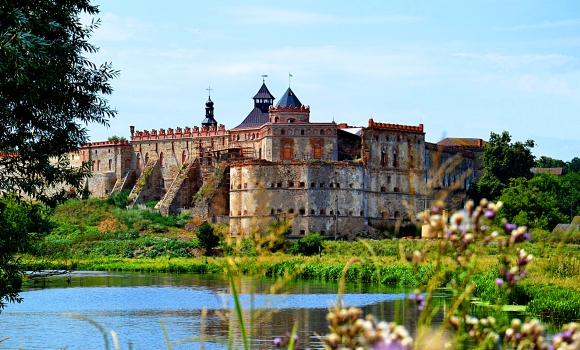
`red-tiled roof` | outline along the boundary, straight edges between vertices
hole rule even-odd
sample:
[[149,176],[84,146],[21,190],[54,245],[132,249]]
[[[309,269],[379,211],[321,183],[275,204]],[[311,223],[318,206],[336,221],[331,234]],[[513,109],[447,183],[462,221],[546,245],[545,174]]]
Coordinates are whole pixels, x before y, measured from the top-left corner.
[[549,172],[554,175],[561,175],[562,173],[563,168],[532,168],[529,170],[533,173],[538,173]]
[[449,147],[455,147],[459,146],[466,147],[483,147],[487,142],[481,139],[475,138],[445,138],[437,143],[437,145]]

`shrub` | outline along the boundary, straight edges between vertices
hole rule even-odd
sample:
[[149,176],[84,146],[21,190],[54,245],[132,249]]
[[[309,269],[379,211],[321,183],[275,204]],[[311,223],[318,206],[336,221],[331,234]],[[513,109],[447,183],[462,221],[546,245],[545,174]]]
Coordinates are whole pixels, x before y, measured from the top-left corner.
[[131,191],[130,189],[127,189],[122,191],[117,194],[111,193],[107,199],[107,203],[114,206],[118,208],[125,208],[129,203],[128,197]]
[[206,255],[210,255],[212,249],[219,244],[219,238],[214,232],[214,230],[209,223],[205,222],[199,228],[197,236],[199,241],[199,245],[206,250]]
[[158,201],[150,201],[148,202],[144,203],[145,207],[150,208],[155,208],[156,204],[157,206]]
[[287,251],[292,254],[300,254],[308,256],[320,253],[322,251],[324,238],[320,234],[317,233],[313,234],[309,234],[302,238],[298,241],[292,243]]

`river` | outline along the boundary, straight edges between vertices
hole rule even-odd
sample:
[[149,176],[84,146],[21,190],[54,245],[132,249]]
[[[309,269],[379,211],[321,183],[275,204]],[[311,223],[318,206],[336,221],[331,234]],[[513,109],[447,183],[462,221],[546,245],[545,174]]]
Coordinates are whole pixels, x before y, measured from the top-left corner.
[[[108,333],[113,329],[118,336],[121,349],[168,349],[163,328],[174,349],[198,349],[201,345],[197,341],[178,344],[180,340],[197,337],[202,333],[213,340],[205,342],[205,349],[227,349],[227,340],[231,338],[238,347],[241,343],[240,326],[234,311],[234,305],[227,277],[217,275],[188,275],[87,272],[73,272],[70,277],[53,277],[46,282],[26,285],[20,295],[25,299],[22,304],[9,304],[0,314],[0,338],[11,337],[0,343],[0,349],[106,349],[104,337],[96,325],[100,326]],[[276,295],[271,296],[271,287],[276,284],[274,279],[258,279],[247,277],[237,277],[236,284],[244,310],[245,322],[251,336],[252,349],[273,349],[273,339],[291,331],[296,322],[301,345],[321,349],[319,336],[328,333],[326,314],[337,298],[338,283],[314,281],[288,281]],[[381,286],[365,284],[348,284],[344,300],[348,306],[361,307],[365,313],[371,313],[383,320],[397,320],[412,331],[416,326],[417,310],[407,307],[405,291]],[[260,317],[252,324],[250,315],[260,313]],[[109,334],[110,349],[115,349]],[[207,317],[202,317],[203,309],[207,310]]]

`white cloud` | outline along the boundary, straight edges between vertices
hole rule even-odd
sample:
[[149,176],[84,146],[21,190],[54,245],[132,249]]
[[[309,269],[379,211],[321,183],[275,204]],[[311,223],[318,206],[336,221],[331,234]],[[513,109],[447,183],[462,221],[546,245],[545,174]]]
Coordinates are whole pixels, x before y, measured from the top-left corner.
[[546,28],[561,27],[570,26],[580,24],[580,19],[570,19],[566,20],[562,20],[553,22],[546,21],[540,24],[525,25],[521,25],[505,28],[495,28],[495,30],[502,31],[512,31],[532,29]]
[[456,53],[451,56],[455,57],[459,57],[471,59],[491,64],[506,70],[523,71],[535,71],[546,70],[552,73],[565,73],[578,70],[580,69],[580,61],[577,57],[558,54],[546,54],[540,55],[536,54],[520,55],[485,54]]
[[349,18],[326,14],[286,9],[259,7],[234,7],[226,10],[227,13],[234,18],[234,22],[242,24],[258,24],[281,25],[329,24],[362,23],[377,23],[400,22],[415,22],[422,19],[420,16],[405,16],[401,15],[393,16],[380,16]]

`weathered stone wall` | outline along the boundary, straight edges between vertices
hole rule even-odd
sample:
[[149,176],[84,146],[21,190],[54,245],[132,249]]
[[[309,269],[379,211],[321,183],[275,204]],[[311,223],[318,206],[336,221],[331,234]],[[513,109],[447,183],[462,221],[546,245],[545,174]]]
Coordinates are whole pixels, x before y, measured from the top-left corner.
[[248,162],[232,164],[230,180],[230,232],[234,235],[238,234],[245,235],[262,230],[271,220],[293,220],[293,235],[303,235],[309,232],[314,232],[326,235],[334,235],[338,215],[337,231],[339,235],[359,230],[369,222],[394,220],[399,217],[409,217],[409,212],[417,210],[418,204],[411,200],[412,196],[408,193],[374,190],[384,177],[391,176],[378,171],[371,174],[362,162],[290,162],[266,163]]
[[132,145],[127,141],[108,141],[106,142],[100,142],[90,143],[80,148],[78,152],[70,155],[71,164],[75,166],[81,166],[83,162],[89,162],[91,165],[91,177],[87,179],[87,187],[93,197],[103,198],[108,196],[112,191],[117,181],[122,181],[123,176],[132,168],[132,155],[133,157]]

